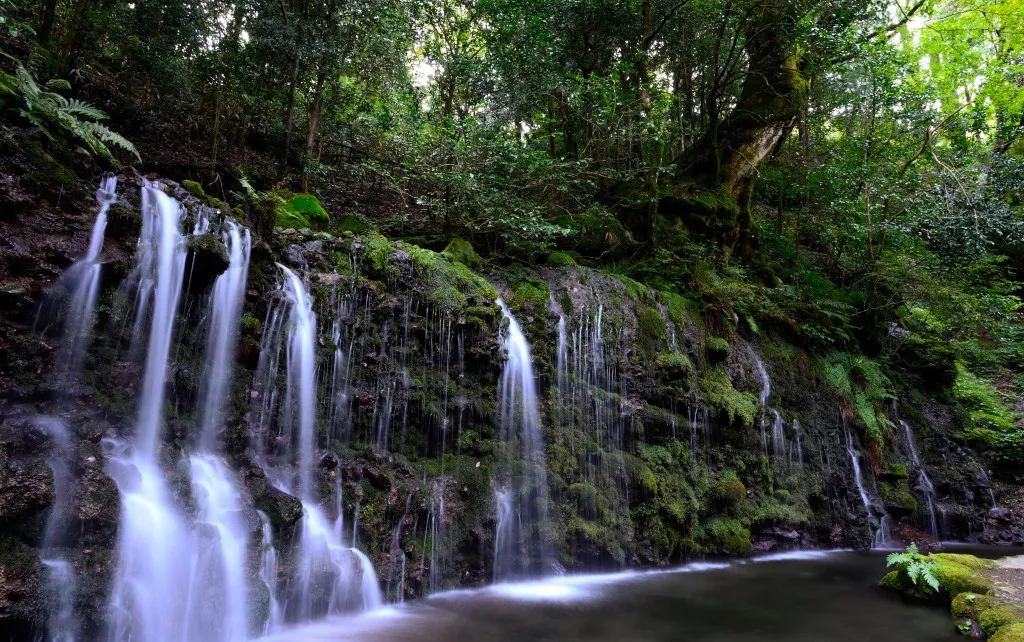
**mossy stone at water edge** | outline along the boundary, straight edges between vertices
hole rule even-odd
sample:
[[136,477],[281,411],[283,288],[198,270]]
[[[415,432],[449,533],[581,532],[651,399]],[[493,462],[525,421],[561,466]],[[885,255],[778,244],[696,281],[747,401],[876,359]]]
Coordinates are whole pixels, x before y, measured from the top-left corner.
[[990,642],[1024,642],[1024,623],[1017,623],[1005,627],[1001,629],[991,638]]

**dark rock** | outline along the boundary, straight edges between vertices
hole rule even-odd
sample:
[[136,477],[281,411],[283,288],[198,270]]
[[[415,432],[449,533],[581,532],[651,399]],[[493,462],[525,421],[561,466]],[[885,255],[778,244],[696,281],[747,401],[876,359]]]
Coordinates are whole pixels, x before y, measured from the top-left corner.
[[0,522],[14,522],[32,516],[51,505],[54,497],[53,474],[49,467],[41,460],[26,461],[9,461],[0,471]]

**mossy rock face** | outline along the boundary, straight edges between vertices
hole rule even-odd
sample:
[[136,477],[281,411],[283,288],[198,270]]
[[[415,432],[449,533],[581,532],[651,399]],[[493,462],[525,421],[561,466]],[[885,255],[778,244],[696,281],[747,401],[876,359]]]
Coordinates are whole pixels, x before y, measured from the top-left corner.
[[698,380],[698,386],[700,397],[719,418],[732,424],[746,427],[753,426],[757,412],[757,401],[752,393],[740,392],[734,388],[725,371],[720,367],[708,372]]
[[483,263],[475,251],[471,244],[463,239],[457,237],[452,239],[442,253],[448,259],[466,266],[472,269],[479,269],[483,267]]
[[726,339],[719,337],[710,337],[706,342],[705,350],[708,360],[715,364],[726,360],[731,353],[731,347]]
[[906,478],[898,478],[895,482],[890,479],[879,479],[878,484],[879,493],[888,512],[895,518],[911,514],[917,510],[917,501],[910,491],[908,482]]
[[623,257],[635,244],[630,231],[613,215],[606,212],[595,211],[581,214],[564,215],[555,220],[556,225],[573,231],[558,241],[558,249],[562,251],[572,251],[589,258],[614,259]]
[[569,253],[563,252],[552,252],[547,258],[545,266],[554,268],[573,267],[578,265],[575,259]]
[[709,535],[716,550],[732,555],[745,555],[750,553],[753,549],[750,539],[750,531],[737,520],[731,519],[715,519],[709,525]]

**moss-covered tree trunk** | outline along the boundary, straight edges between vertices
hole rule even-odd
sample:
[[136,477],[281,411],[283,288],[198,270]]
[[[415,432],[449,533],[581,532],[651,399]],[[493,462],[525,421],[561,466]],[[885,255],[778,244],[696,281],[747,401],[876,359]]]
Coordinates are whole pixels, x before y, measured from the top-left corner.
[[796,13],[791,2],[777,5],[764,5],[743,27],[748,64],[739,98],[735,106],[724,119],[710,127],[707,133],[674,162],[677,170],[664,186],[659,196],[658,211],[661,216],[683,218],[686,225],[694,223],[704,231],[718,235],[725,252],[749,248],[747,233],[751,226],[750,205],[752,190],[762,164],[795,125],[807,100],[811,82],[804,70],[804,58],[791,35]]

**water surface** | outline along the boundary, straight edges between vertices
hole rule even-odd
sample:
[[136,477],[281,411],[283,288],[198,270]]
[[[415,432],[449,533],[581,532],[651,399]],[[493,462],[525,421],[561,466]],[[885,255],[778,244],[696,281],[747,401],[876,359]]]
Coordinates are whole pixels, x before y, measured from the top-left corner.
[[355,617],[330,619],[269,637],[275,642],[327,642],[336,640],[445,642],[549,640],[554,641],[674,641],[691,640],[732,642],[762,640],[832,642],[859,641],[960,641],[944,608],[904,604],[876,587],[885,565],[883,552],[792,553],[733,564],[693,564],[670,571],[563,577],[534,582],[499,585],[478,590],[448,592],[402,606]]

